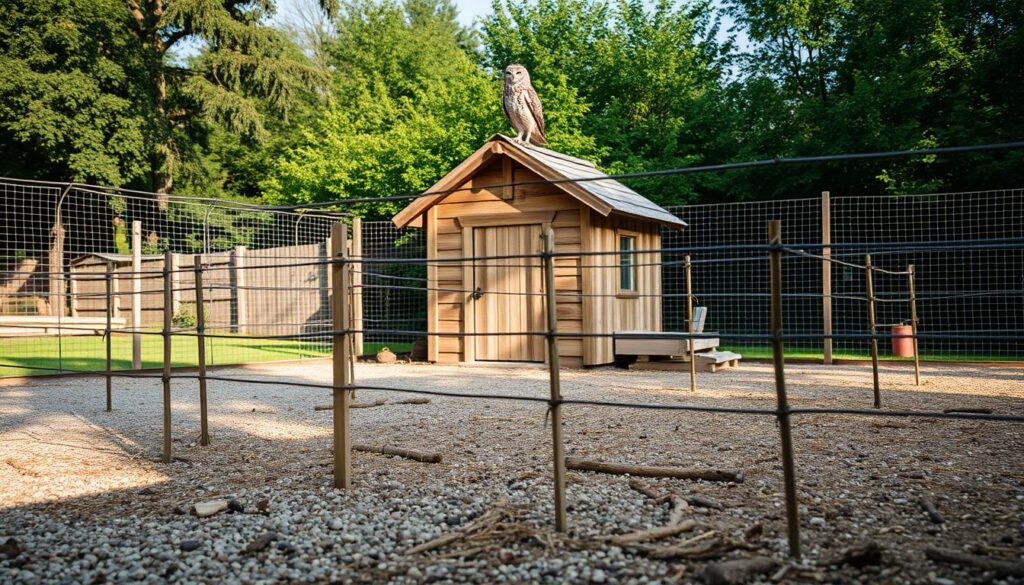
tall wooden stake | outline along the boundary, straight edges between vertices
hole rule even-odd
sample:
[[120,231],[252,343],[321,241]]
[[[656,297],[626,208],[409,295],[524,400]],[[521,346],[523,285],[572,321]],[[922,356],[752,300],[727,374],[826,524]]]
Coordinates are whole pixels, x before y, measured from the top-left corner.
[[781,257],[782,229],[781,220],[771,220],[768,227],[768,236],[770,249],[770,269],[771,301],[770,314],[773,360],[777,398],[777,415],[780,433],[783,464],[788,530],[789,554],[798,560],[801,556],[797,497],[795,479],[795,470],[788,401],[785,382],[784,367],[782,287],[782,261]]
[[112,409],[112,318],[114,306],[113,295],[113,263],[108,262],[105,278],[106,306],[105,341],[106,362],[105,360],[106,376],[106,411],[111,413]]
[[695,341],[694,336],[695,332],[693,304],[691,264],[691,256],[685,255],[685,272],[687,303],[687,313],[689,337],[690,382],[691,393],[696,391],[696,373],[695,350]]
[[873,272],[870,255],[866,255],[865,259],[866,273],[866,285],[868,305],[868,315],[870,338],[870,350],[872,365],[874,408],[881,408],[880,386],[878,364],[878,346],[876,326],[876,301],[874,293],[873,278]]
[[193,261],[195,294],[196,320],[199,382],[200,416],[201,430],[200,443],[203,447],[209,445],[208,415],[206,367],[205,313],[203,281],[202,255],[194,255]]
[[910,302],[911,320],[914,359],[915,381],[915,385],[920,386],[921,381],[920,372],[920,363],[918,347],[918,322],[916,300],[915,269],[915,265],[911,264],[907,267]]
[[132,327],[134,331],[132,341],[132,368],[136,370],[141,369],[142,365],[141,354],[142,336],[141,332],[142,298],[142,286],[141,279],[142,263],[141,259],[142,239],[142,221],[135,220],[132,224],[132,269],[133,274],[132,281]]
[[560,365],[557,340],[557,304],[555,284],[554,243],[553,229],[549,228],[544,231],[544,261],[547,327],[547,346],[550,386],[552,433],[553,447],[555,510],[555,527],[557,532],[566,532],[567,522],[565,488],[565,460],[562,421],[560,383]]
[[832,336],[833,332],[832,315],[832,279],[831,246],[830,193],[826,191],[821,194],[821,212],[822,268],[822,307],[823,329],[823,364],[828,365],[833,364],[833,343]]
[[347,226],[339,222],[332,225],[331,244],[331,256],[334,261],[331,266],[333,290],[332,294],[333,328],[333,400],[334,488],[351,488],[351,446],[349,409],[350,401],[350,387],[352,383],[351,354],[351,342],[349,330],[349,294],[351,275],[351,267],[348,262],[347,241]]
[[163,390],[163,440],[162,463],[170,463],[172,459],[171,420],[171,387],[170,383],[171,367],[171,335],[173,302],[172,293],[172,280],[170,276],[170,271],[172,259],[172,253],[167,251],[164,258],[163,273],[164,294],[163,303],[163,374],[162,378]]

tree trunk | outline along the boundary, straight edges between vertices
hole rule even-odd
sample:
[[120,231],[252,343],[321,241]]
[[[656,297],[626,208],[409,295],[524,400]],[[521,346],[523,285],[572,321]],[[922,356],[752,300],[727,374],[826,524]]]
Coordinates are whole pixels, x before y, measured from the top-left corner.
[[[173,184],[173,178],[172,174],[174,145],[173,138],[170,134],[171,129],[168,125],[166,129],[167,134],[163,142],[154,145],[152,168],[152,187],[156,195],[157,205],[161,211],[166,211],[168,207],[168,196]],[[161,71],[156,74],[155,85],[155,100],[156,110],[162,122],[166,121],[166,92],[167,94],[165,73]]]

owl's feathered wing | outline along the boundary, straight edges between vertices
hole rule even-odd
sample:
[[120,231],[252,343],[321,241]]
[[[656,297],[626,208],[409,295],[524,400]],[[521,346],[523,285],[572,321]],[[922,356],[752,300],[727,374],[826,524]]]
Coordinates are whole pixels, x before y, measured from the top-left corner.
[[531,141],[540,146],[546,145],[547,143],[545,132],[544,119],[542,106],[538,94],[531,85],[526,88],[527,102],[530,112],[536,123],[536,132],[531,135]]

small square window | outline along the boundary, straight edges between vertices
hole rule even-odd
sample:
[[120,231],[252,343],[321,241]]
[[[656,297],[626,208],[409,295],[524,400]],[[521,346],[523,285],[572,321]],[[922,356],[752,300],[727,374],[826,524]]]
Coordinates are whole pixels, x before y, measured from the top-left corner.
[[636,277],[635,254],[634,255],[636,238],[632,236],[619,235],[619,242],[620,260],[619,287],[620,291],[627,292],[636,292]]

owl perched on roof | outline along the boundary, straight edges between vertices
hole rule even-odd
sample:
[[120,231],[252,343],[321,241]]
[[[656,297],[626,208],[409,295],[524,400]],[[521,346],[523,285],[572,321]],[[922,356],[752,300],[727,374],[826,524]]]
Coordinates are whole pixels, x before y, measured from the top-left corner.
[[544,129],[544,122],[542,106],[539,98],[531,83],[528,71],[523,65],[513,64],[507,67],[504,72],[504,88],[502,102],[504,112],[509,122],[517,134],[515,140],[525,143],[532,143],[538,145],[547,145]]

